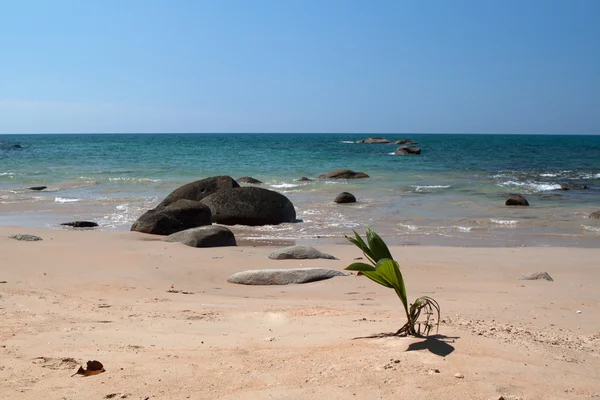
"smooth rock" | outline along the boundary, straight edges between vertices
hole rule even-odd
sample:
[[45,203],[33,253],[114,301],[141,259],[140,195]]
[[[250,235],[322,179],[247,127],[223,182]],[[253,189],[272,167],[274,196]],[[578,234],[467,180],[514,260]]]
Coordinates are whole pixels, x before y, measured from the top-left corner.
[[215,225],[208,225],[189,229],[174,233],[162,239],[163,241],[170,242],[180,242],[188,246],[200,248],[213,247],[236,246],[237,244],[233,232],[226,227]]
[[233,274],[227,281],[231,283],[250,285],[280,285],[308,283],[332,278],[338,276],[348,276],[349,274],[345,272],[337,270],[321,268],[300,268],[296,269],[280,269],[250,270],[244,271]]
[[317,177],[323,179],[354,179],[369,178],[369,175],[363,172],[356,172],[349,169],[341,169],[322,174]]
[[589,216],[589,218],[594,219],[600,219],[600,211],[594,211],[596,212],[592,212]]
[[258,187],[237,187],[239,188],[225,189],[221,190],[203,199],[201,202],[210,208],[212,215],[212,222],[227,225],[234,225],[238,224],[251,226],[276,225],[281,223],[292,222],[296,222],[296,213],[293,205],[287,197],[277,192]]
[[393,153],[396,155],[417,155],[421,154],[421,150],[419,147],[413,146],[401,146]]
[[247,177],[241,177],[236,179],[237,182],[240,183],[238,182],[253,184],[262,184],[263,182],[252,177],[245,176]]
[[228,176],[215,176],[192,182],[178,188],[169,194],[156,208],[160,208],[168,206],[170,204],[182,199],[199,201],[221,190],[229,189],[239,187],[239,184],[232,178]]
[[454,374],[454,377],[459,379],[463,379],[464,377],[465,376],[461,373],[458,373]]
[[16,234],[9,237],[20,241],[38,241],[43,240],[42,238],[34,235],[24,234]]
[[150,210],[145,213],[132,225],[131,230],[145,233],[161,235],[168,235],[188,229],[211,224],[211,211],[209,207],[197,201],[182,199],[166,206]]
[[388,144],[392,142],[388,139],[376,137],[372,137],[370,138],[364,139],[357,141],[357,143],[372,144]]
[[508,206],[529,206],[528,202],[523,196],[519,195],[510,195],[508,199],[506,200],[505,205]]
[[292,246],[280,249],[271,253],[268,257],[271,259],[279,260],[290,259],[326,259],[337,260],[337,258],[331,255],[321,252],[314,248],[307,246],[297,245],[299,246]]
[[348,192],[343,192],[336,196],[336,197],[334,201],[336,203],[355,203],[356,201],[356,197],[350,193]]
[[27,188],[30,190],[39,191],[43,190],[47,188],[47,186],[36,186],[32,187]]
[[66,226],[70,226],[76,228],[91,228],[96,227],[99,225],[97,223],[90,221],[75,221],[71,222],[62,223],[59,225]]
[[521,276],[518,280],[535,280],[544,279],[548,281],[553,281],[553,278],[546,272],[537,272],[539,273],[534,273],[526,275]]

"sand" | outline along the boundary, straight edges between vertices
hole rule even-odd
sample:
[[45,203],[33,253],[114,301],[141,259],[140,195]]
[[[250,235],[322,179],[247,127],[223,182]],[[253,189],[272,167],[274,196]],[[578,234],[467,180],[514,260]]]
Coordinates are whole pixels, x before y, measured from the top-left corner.
[[[423,294],[436,298],[443,309],[439,335],[429,339],[369,336],[396,330],[404,323],[402,307],[394,292],[357,275],[301,285],[249,287],[225,282],[236,271],[263,268],[324,267],[342,269],[362,254],[351,245],[316,245],[319,250],[337,256],[341,260],[270,260],[266,256],[277,247],[257,246],[199,249],[159,241],[157,237],[131,232],[64,231],[0,226],[0,344],[0,398],[9,399],[429,399],[600,399],[600,249],[538,248],[393,247],[392,252],[401,265],[411,300]],[[91,377],[71,376],[87,359],[103,362],[106,372]],[[547,271],[555,282],[517,280],[522,274]],[[40,242],[20,242],[7,237],[20,232],[42,236]]]

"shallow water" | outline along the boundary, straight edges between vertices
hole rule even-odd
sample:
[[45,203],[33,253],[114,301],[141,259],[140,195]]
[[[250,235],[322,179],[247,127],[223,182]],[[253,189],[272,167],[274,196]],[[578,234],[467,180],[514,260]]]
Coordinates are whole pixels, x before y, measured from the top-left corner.
[[[393,244],[444,244],[462,246],[569,246],[597,247],[600,243],[600,222],[586,217],[600,208],[600,136],[476,135],[381,135],[331,134],[309,135],[288,134],[168,135],[163,134],[111,135],[6,135],[0,136],[0,224],[57,228],[61,222],[74,219],[94,219],[106,230],[127,230],[139,215],[156,204],[175,188],[191,181],[217,175],[252,176],[264,182],[264,187],[284,193],[294,204],[301,223],[262,227],[233,227],[238,237],[257,240],[290,240],[305,242],[326,238],[342,242],[344,234],[370,226]],[[394,156],[395,145],[354,143],[369,136],[384,136],[391,140],[410,139],[417,140],[423,152],[421,156]],[[339,167],[367,172],[371,178],[351,181],[321,180],[298,182],[300,176],[313,177]],[[511,192],[526,196],[532,206],[524,208],[505,207],[504,202]],[[358,203],[350,205],[333,204],[335,195],[348,190],[357,197]],[[585,184],[589,189],[562,191],[559,184],[566,182]],[[49,187],[37,193],[26,188],[40,185]]]

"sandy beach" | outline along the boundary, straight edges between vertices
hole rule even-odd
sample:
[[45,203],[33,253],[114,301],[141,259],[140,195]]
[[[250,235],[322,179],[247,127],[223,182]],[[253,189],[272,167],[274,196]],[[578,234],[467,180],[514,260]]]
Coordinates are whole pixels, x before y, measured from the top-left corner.
[[[583,399],[600,397],[600,249],[556,248],[475,248],[407,246],[391,248],[405,275],[409,300],[425,294],[437,298],[443,311],[439,335],[429,339],[368,336],[395,331],[405,322],[401,305],[394,292],[356,275],[301,285],[271,286],[232,285],[225,280],[232,274],[245,269],[315,267],[342,269],[362,254],[353,245],[314,246],[340,260],[271,260],[266,256],[278,246],[246,246],[200,249],[159,241],[160,237],[130,232],[65,231],[0,226],[0,397],[8,399],[93,399],[114,398],[143,399],[400,399]],[[90,377],[70,376],[89,359],[102,362],[107,372]],[[555,282],[517,280],[522,274],[547,271]],[[21,232],[43,237],[39,242],[20,242],[8,237]]]

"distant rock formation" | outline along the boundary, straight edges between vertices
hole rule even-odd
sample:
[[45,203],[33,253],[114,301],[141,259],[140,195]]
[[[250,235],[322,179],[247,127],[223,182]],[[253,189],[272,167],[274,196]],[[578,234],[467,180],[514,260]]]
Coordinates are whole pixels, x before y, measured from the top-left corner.
[[419,147],[413,146],[401,146],[393,153],[396,155],[417,155],[421,154],[421,150]]
[[386,144],[393,143],[389,140],[384,138],[375,137],[371,137],[369,138],[356,141],[358,142],[356,143],[373,144]]

